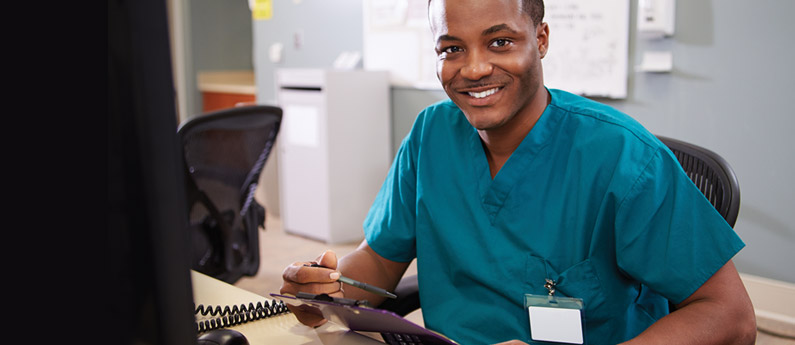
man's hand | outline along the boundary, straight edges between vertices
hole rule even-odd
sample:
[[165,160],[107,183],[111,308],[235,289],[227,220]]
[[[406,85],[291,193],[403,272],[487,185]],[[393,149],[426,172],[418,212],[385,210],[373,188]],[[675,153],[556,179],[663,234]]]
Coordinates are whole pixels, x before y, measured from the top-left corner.
[[[385,259],[372,250],[364,240],[358,248],[338,261],[336,255],[333,251],[326,251],[313,262],[297,262],[285,268],[283,272],[283,284],[280,290],[282,294],[296,295],[300,292],[316,294],[327,294],[332,297],[362,300],[368,300],[372,306],[378,306],[385,298],[348,285],[348,292],[343,292],[342,283],[336,281],[342,273],[347,277],[392,291],[409,266],[409,262],[396,262]],[[309,307],[287,306],[293,312],[301,323],[314,327],[320,326],[326,322],[319,310]],[[317,264],[324,267],[308,267],[313,264]]]
[[[314,262],[296,262],[285,268],[283,272],[283,284],[280,290],[280,294],[286,294],[295,295],[299,292],[315,294],[327,294],[333,297],[344,297],[344,293],[342,288],[342,284],[336,280],[340,277],[340,272],[337,271],[337,258],[335,253],[329,250],[320,255]],[[305,306],[292,306],[288,304],[287,306],[296,316],[299,321],[304,324],[312,327],[316,327],[323,324],[327,321],[317,309]],[[313,264],[317,264],[323,267],[308,267]]]

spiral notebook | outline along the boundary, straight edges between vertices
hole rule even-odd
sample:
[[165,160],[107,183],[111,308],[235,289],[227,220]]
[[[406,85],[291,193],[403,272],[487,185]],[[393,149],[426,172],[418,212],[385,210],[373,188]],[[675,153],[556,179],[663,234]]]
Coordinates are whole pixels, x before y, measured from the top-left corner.
[[458,345],[455,342],[438,333],[434,332],[412,322],[390,311],[370,307],[352,300],[338,299],[324,300],[308,297],[271,294],[271,296],[287,304],[295,306],[303,306],[318,309],[326,319],[344,326],[353,331],[360,332],[373,332],[380,333],[387,344],[394,345],[406,344],[423,345]]

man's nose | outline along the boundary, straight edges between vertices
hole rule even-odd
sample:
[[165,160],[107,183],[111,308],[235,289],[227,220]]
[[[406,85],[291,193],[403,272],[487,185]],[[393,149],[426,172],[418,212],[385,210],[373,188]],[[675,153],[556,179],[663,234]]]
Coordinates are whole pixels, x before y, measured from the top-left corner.
[[465,66],[462,67],[461,76],[470,80],[479,80],[490,75],[493,71],[493,66],[483,53],[477,52],[471,52],[469,55]]

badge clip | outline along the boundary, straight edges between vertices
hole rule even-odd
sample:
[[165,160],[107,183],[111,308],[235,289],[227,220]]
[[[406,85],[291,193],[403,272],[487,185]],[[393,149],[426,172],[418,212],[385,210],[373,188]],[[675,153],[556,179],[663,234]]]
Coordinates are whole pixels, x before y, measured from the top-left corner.
[[582,299],[576,298],[555,296],[557,289],[557,282],[549,278],[545,278],[544,288],[548,291],[547,295],[525,294],[525,306],[528,310],[530,325],[531,340],[575,344],[584,344],[584,322],[583,313],[584,305]]

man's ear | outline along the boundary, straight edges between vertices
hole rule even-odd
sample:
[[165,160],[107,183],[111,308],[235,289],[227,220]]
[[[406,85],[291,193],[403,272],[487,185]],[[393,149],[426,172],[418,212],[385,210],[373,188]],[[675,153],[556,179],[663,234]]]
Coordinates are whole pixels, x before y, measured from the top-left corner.
[[547,52],[549,44],[549,27],[547,23],[543,22],[541,24],[537,25],[536,30],[537,30],[536,35],[539,53],[539,57],[543,59]]

